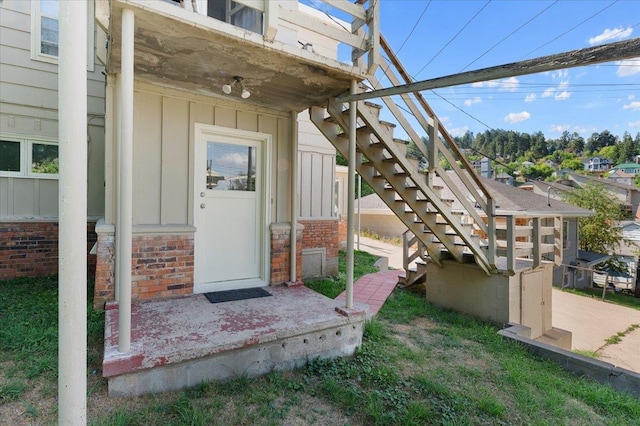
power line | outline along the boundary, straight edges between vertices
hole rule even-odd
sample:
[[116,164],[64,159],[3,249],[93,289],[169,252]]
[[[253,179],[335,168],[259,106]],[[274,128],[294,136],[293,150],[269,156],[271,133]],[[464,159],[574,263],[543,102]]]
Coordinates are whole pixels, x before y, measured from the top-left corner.
[[619,0],[615,0],[610,4],[606,6],[597,12],[574,26],[551,40],[545,43],[523,56],[521,59],[527,57],[533,53],[548,45],[567,34],[595,17],[619,2]]
[[433,0],[429,0],[429,1],[426,5],[410,32],[406,37],[402,43],[400,47],[396,52],[396,55],[399,54],[402,49],[405,45],[406,43],[413,34],[416,28],[423,17],[425,13],[429,7],[432,1]]
[[471,22],[490,4],[492,0],[488,0],[476,14],[468,20],[460,30],[434,55],[415,75],[416,76],[418,75],[443,52],[446,47],[454,41]]
[[559,0],[555,0],[555,1],[537,14],[531,18],[514,30],[491,47],[475,59],[460,70],[459,72],[463,72],[465,70],[471,65],[487,54],[492,50],[510,37],[524,27],[530,23],[541,15],[549,9],[559,2]]

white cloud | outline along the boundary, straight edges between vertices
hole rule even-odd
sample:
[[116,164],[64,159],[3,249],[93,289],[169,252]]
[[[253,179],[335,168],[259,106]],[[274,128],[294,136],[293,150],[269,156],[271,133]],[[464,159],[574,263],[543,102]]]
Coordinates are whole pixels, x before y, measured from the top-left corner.
[[489,88],[493,88],[499,86],[499,84],[497,80],[491,80],[493,81],[488,81],[478,82],[472,83],[472,87],[478,88],[482,88],[486,87]]
[[511,124],[521,122],[529,119],[531,114],[526,111],[523,111],[519,113],[509,113],[504,119],[504,121]]
[[511,77],[503,80],[497,80],[487,81],[472,83],[472,87],[477,88],[497,88],[501,91],[516,91],[519,86],[519,80],[515,77]]
[[460,137],[464,135],[469,129],[469,127],[468,126],[464,126],[462,127],[449,129],[449,134],[454,137]]
[[552,96],[556,89],[554,88],[548,88],[543,92],[541,96],[544,98],[546,98]]
[[558,86],[558,90],[566,89],[569,85],[569,81],[567,80],[563,80],[565,81],[561,81]]
[[519,86],[519,80],[515,77],[511,77],[503,81],[502,79],[500,82],[500,89],[498,90],[508,91],[512,91],[510,92],[517,91],[517,90]]
[[640,127],[640,120],[633,122],[629,122],[628,125],[630,127]]
[[570,125],[551,125],[550,127],[550,131],[552,132],[556,132],[561,133],[570,129]]
[[525,99],[525,102],[531,102],[535,101],[537,97],[535,93],[530,93],[532,94],[527,95]]
[[479,97],[475,97],[472,99],[468,99],[464,101],[464,105],[468,107],[474,104],[483,102],[481,101],[483,100]]
[[556,94],[554,98],[556,100],[565,100],[569,98],[571,94],[571,93],[567,91],[563,91],[563,92]]
[[627,60],[617,61],[618,68],[615,74],[620,77],[625,77],[634,75],[640,72],[640,59],[631,59]]
[[633,95],[629,95],[628,98],[629,100],[633,100],[635,99],[635,95],[631,94]]
[[245,166],[248,164],[248,160],[247,156],[239,153],[229,153],[224,155],[220,157],[219,163],[230,166]]
[[640,109],[640,101],[634,101],[636,102],[632,102],[623,106],[623,109],[629,109],[633,110]]
[[589,38],[588,42],[591,45],[598,44],[603,42],[607,42],[609,43],[617,40],[621,40],[630,37],[633,31],[633,27],[629,27],[625,29],[621,27],[610,29],[609,28],[605,29],[602,33],[596,36]]
[[559,70],[551,72],[551,75],[552,79],[556,80],[557,79],[564,79],[568,78],[569,74],[569,71],[565,69],[563,70]]
[[582,135],[590,135],[594,132],[598,131],[599,130],[595,127],[583,127],[575,126],[574,129],[574,131]]

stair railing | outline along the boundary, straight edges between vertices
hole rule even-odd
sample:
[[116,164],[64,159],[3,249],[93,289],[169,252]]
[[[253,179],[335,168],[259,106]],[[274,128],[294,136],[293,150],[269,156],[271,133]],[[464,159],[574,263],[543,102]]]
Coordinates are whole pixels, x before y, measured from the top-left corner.
[[[391,97],[382,98],[383,102],[410,138],[429,162],[427,179],[428,185],[433,185],[435,173],[439,176],[453,193],[468,215],[472,218],[481,231],[486,236],[487,260],[490,265],[495,265],[496,248],[495,231],[495,203],[488,190],[482,182],[473,167],[459,149],[452,138],[444,127],[440,126],[438,118],[433,110],[428,104],[419,91],[411,93],[418,103],[414,102],[409,93],[399,95],[411,114],[429,136],[429,146],[427,147],[401,110]],[[387,58],[381,55],[381,70],[393,85],[402,85],[413,81],[383,36],[380,34],[380,46]],[[470,200],[462,189],[453,183],[439,163],[440,154],[446,159],[470,195]],[[383,88],[379,80],[373,75],[367,79],[374,89],[379,89]],[[477,205],[481,211],[476,210]]]

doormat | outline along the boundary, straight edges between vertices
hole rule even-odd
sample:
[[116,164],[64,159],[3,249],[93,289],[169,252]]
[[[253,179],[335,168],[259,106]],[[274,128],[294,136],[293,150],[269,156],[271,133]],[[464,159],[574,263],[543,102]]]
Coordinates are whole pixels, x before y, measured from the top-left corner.
[[255,287],[257,288],[252,288],[231,290],[205,293],[204,294],[211,303],[217,303],[242,300],[272,296],[269,292],[261,288]]

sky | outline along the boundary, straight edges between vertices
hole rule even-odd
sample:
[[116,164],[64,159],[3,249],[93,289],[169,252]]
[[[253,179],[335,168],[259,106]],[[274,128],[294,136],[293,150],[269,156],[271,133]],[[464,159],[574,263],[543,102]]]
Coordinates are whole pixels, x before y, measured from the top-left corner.
[[[413,78],[418,81],[614,42],[640,37],[640,0],[611,0],[607,1],[551,0],[381,0],[381,31]],[[563,131],[576,132],[586,139],[594,133],[607,130],[621,138],[625,131],[634,136],[640,131],[640,58],[453,87],[422,92],[450,134],[460,136],[468,130],[477,133],[499,128],[529,133],[540,131],[549,139],[557,139]]]

